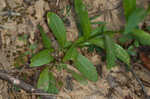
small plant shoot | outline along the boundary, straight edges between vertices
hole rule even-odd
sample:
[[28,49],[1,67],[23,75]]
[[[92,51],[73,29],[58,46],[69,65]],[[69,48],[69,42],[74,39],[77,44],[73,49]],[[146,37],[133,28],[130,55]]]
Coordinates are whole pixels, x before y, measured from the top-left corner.
[[[83,55],[82,54],[78,49],[89,46],[95,46],[102,49],[105,53],[106,57],[106,65],[109,70],[115,66],[116,66],[116,61],[120,60],[121,61],[126,64],[127,67],[130,68],[130,55],[128,54],[129,50],[125,49],[115,41],[114,36],[118,32],[110,30],[108,30],[105,24],[101,24],[97,27],[93,29],[92,26],[93,25],[89,17],[88,16],[88,12],[82,0],[74,0],[74,7],[76,15],[80,25],[80,28],[83,34],[79,37],[78,37],[76,41],[71,42],[67,41],[66,30],[64,23],[60,17],[56,14],[52,12],[48,12],[47,15],[47,21],[49,29],[51,30],[55,37],[59,46],[59,48],[54,50],[54,46],[52,46],[52,42],[51,40],[47,35],[42,27],[43,26],[38,25],[38,28],[41,34],[41,36],[43,44],[43,49],[36,53],[31,59],[30,67],[39,67],[46,66],[42,70],[37,83],[37,87],[49,93],[57,94],[59,91],[55,77],[51,71],[52,68],[56,66],[61,66],[61,64],[65,64],[65,68],[60,69],[60,70],[65,69],[68,73],[72,74],[72,77],[79,82],[83,84],[87,84],[89,80],[95,82],[98,80],[98,74],[96,70],[96,68],[90,60]],[[126,23],[124,29],[120,30],[119,35],[121,35],[120,38],[127,38],[122,41],[126,41],[130,36],[130,40],[138,42],[138,46],[143,45],[150,45],[150,34],[143,30],[138,29],[138,27],[139,23],[143,21],[145,17],[150,13],[149,9],[145,10],[144,8],[138,8],[136,5],[136,0],[123,0],[124,16],[125,14]],[[79,73],[69,69],[67,63],[68,61],[72,61],[73,65],[73,67],[77,69]],[[58,62],[57,58],[53,56],[53,53],[61,53],[59,52],[63,53],[63,54]],[[53,66],[49,65],[52,64]]]

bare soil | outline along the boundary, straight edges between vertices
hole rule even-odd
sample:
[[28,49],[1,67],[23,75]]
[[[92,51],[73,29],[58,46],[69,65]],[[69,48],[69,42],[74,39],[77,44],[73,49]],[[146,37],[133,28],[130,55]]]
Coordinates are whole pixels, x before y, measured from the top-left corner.
[[[62,19],[66,16],[67,20],[64,20],[67,31],[67,39],[71,41],[77,40],[78,33],[77,28],[75,22],[72,1],[74,0],[0,0],[0,69],[9,72],[9,74],[15,77],[23,80],[27,83],[32,84],[30,85],[36,86],[36,81],[40,73],[40,69],[26,67],[26,62],[27,64],[31,56],[21,56],[24,52],[31,51],[28,46],[31,45],[38,44],[37,48],[33,52],[35,53],[43,47],[41,43],[41,39],[37,28],[37,24],[41,24],[44,28],[48,35],[53,39],[54,38],[51,32],[48,28],[46,22],[46,12],[51,11],[57,13]],[[61,71],[53,70],[54,73],[58,80],[64,81],[64,83],[60,90],[59,94],[57,95],[57,99],[145,99],[143,93],[139,84],[133,75],[125,70],[124,65],[119,62],[118,66],[117,66],[110,71],[106,69],[105,62],[101,61],[101,56],[95,52],[93,53],[89,53],[85,52],[85,56],[86,56],[92,61],[95,66],[99,66],[99,71],[101,74],[98,81],[95,83],[89,81],[87,85],[83,85],[73,79],[70,74],[65,71]],[[86,5],[89,12],[89,16],[92,17],[101,14],[98,18],[94,20],[95,22],[100,21],[106,22],[109,29],[115,30],[119,30],[124,26],[125,22],[123,14],[122,0],[83,0]],[[36,95],[28,93],[21,89],[17,90],[14,86],[6,82],[7,81],[0,80],[0,99],[38,99]],[[142,65],[140,60],[136,60],[138,61],[132,63],[133,69],[138,77],[141,79],[146,89],[147,94],[150,95],[150,71],[148,70]],[[148,0],[138,0],[138,4],[147,8]],[[57,48],[58,46],[55,40],[53,40],[53,45]],[[68,15],[67,11],[67,7],[71,7],[71,9]],[[148,24],[150,20],[148,18],[144,22]],[[15,69],[19,67],[21,69]]]

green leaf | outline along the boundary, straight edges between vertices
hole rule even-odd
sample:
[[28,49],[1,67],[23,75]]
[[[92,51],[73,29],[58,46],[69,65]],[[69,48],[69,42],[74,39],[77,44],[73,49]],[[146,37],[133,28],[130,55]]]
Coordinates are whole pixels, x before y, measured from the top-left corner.
[[[119,45],[115,43],[114,46],[115,51],[114,52],[117,58],[121,60],[121,61],[125,63],[129,66],[130,66],[130,57],[126,51],[127,50],[125,50]],[[103,49],[106,49],[104,43],[104,39],[102,38],[97,38],[93,39],[89,41],[90,43],[95,45]]]
[[48,93],[57,94],[59,93],[59,90],[55,87],[57,86],[51,85],[49,85]]
[[98,22],[91,22],[91,24],[105,25],[107,23],[105,22],[100,22],[102,21]]
[[136,11],[136,0],[123,0],[123,4],[124,12],[126,19],[127,21],[128,19],[128,18],[134,11],[135,9]]
[[48,68],[45,68],[41,73],[39,79],[38,78],[37,88],[44,90],[44,91],[49,93],[56,94],[58,93],[58,89],[56,87],[56,81],[54,76],[53,76],[51,72],[50,73]]
[[147,11],[143,8],[137,8],[129,17],[127,21],[127,23],[125,27],[125,31],[124,34],[128,34],[128,33],[132,32],[132,30],[136,28],[136,25],[137,27],[139,23],[143,20],[145,19],[143,18],[147,15]]
[[105,25],[101,25],[103,26],[100,26],[96,28],[93,30],[92,30],[91,34],[93,35],[91,36],[98,34],[102,34],[105,30],[105,28],[106,30]]
[[85,6],[82,1],[83,0],[74,0],[75,7],[75,11],[77,15],[78,20],[79,18],[79,23],[80,23],[83,34],[86,39],[90,36],[91,30],[91,26],[90,21],[88,15],[88,13]]
[[89,45],[87,50],[89,50],[87,51],[91,53],[96,51],[98,54],[103,53],[103,49],[95,45],[91,44],[92,45]]
[[50,49],[51,47],[51,41],[49,37],[48,37],[44,31],[43,27],[39,25],[38,26],[38,27],[40,31],[42,38],[43,44],[45,48]]
[[150,45],[150,34],[142,30],[135,29],[131,34],[133,35],[135,39],[139,41],[141,44],[146,45]]
[[147,26],[146,28],[150,33],[150,26]]
[[149,6],[146,11],[147,11],[147,14],[150,14],[150,4]]
[[[129,66],[130,64],[130,57],[126,51],[127,50],[125,50],[119,45],[115,43],[114,45],[115,49],[115,53],[116,57],[125,63]],[[105,49],[104,43],[104,39],[102,38],[95,38],[97,39],[93,39],[89,41],[90,43],[95,45],[101,48]]]
[[85,41],[84,37],[82,36],[80,37],[76,40],[74,44],[75,46]]
[[67,41],[64,47],[65,48],[66,48],[72,45],[73,43],[71,41]]
[[68,72],[72,74],[73,78],[79,82],[80,83],[84,85],[88,84],[88,81],[80,74],[79,74],[72,70],[68,69],[67,70]]
[[105,35],[105,42],[106,54],[106,58],[107,68],[110,69],[114,66],[115,66],[116,56],[115,52],[114,41],[113,42],[112,38],[108,37],[110,36]]
[[76,50],[75,46],[72,46],[66,53],[63,59],[63,62],[65,62],[69,60],[75,60],[78,54],[77,49]]
[[56,69],[60,71],[64,69],[67,69],[67,64],[61,63],[57,65],[56,68]]
[[46,50],[43,50],[36,54],[31,58],[31,62],[30,66],[33,67],[41,66],[42,65],[47,64],[52,61],[53,61],[53,57],[50,55],[50,51],[48,49],[44,49]]
[[85,42],[85,40],[83,36],[80,37],[74,42],[72,46],[78,46],[83,43]]
[[56,80],[52,73],[50,71],[49,74],[49,84],[48,93],[57,94],[59,91],[56,86]]
[[90,39],[87,41],[80,44],[79,45],[80,47],[84,46],[83,47],[87,46],[94,45],[96,46],[104,49],[104,39],[101,37],[96,37],[92,39]]
[[86,77],[87,79],[92,81],[95,82],[98,80],[98,75],[96,69],[92,63],[93,62],[91,62],[85,57],[80,54],[79,53],[76,60],[74,60],[75,67],[80,71],[82,75]]
[[83,47],[91,45],[91,43],[89,42],[84,42],[80,44],[77,46],[81,48]]
[[132,56],[136,56],[137,54],[135,50],[135,47],[132,45],[130,45],[127,50],[128,54]]
[[121,60],[121,61],[125,63],[129,66],[130,66],[130,57],[126,51],[125,49],[124,49],[119,45],[115,43],[114,45],[115,49],[115,54],[117,58]]
[[48,12],[47,15],[48,25],[50,29],[51,29],[55,36],[58,41],[59,45],[62,47],[64,47],[66,42],[66,30],[64,26],[64,24],[60,17],[55,14],[56,13]]
[[37,84],[37,88],[44,90],[46,93],[48,91],[49,85],[49,69],[47,68],[45,68],[40,74]]
[[36,43],[32,43],[34,44],[29,45],[29,47],[31,50],[35,50],[37,48],[37,44]]
[[126,34],[128,35],[122,35],[121,39],[120,37],[119,40],[122,45],[123,44],[127,42],[129,42],[133,39],[132,35]]
[[99,47],[104,49],[105,48],[104,43],[104,39],[102,38],[97,37],[97,38],[92,39],[87,42],[91,42],[89,43],[93,44]]
[[[130,57],[126,51],[127,50],[125,50],[119,45],[115,43],[114,45],[115,51],[114,51],[117,58],[119,59],[128,65],[130,65]],[[104,39],[102,38],[97,38],[93,39],[89,41],[90,43],[95,45],[103,49],[106,49],[104,43]]]
[[138,48],[140,45],[138,40],[135,40],[134,42],[134,46]]

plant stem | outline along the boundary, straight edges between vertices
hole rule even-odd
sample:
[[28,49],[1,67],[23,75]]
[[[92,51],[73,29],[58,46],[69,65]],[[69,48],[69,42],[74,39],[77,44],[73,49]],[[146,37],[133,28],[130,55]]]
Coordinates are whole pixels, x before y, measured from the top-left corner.
[[147,92],[146,94],[145,88],[142,82],[135,73],[132,69],[131,67],[130,70],[130,71],[132,74],[134,76],[141,87],[144,95],[145,97],[145,99],[150,99],[150,97],[148,97]]

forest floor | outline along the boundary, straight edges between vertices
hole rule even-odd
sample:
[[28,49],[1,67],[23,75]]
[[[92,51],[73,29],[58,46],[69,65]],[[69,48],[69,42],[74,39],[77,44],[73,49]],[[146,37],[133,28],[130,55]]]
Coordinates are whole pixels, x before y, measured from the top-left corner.
[[[34,48],[33,54],[42,49],[41,39],[37,25],[41,24],[46,32],[50,37],[54,35],[50,32],[47,26],[46,19],[46,13],[49,11],[57,13],[64,21],[65,25],[67,29],[67,39],[73,41],[77,38],[78,32],[75,21],[74,17],[73,4],[72,5],[73,0],[0,0],[0,70],[6,71],[10,75],[18,79],[20,79],[29,84],[36,87],[37,79],[39,75],[41,68],[31,68],[26,65],[31,57],[27,55],[25,57],[24,54],[31,51],[31,47]],[[125,70],[124,65],[120,62],[111,70],[106,70],[106,63],[102,60],[102,56],[95,52],[91,53],[86,52],[84,53],[95,66],[99,66],[98,70],[100,73],[99,80],[95,83],[89,81],[87,85],[83,85],[73,79],[71,75],[64,71],[59,72],[56,70],[53,71],[57,79],[63,81],[63,87],[59,88],[60,92],[56,95],[57,99],[145,99],[141,87],[132,73]],[[87,7],[89,13],[89,17],[101,15],[93,21],[97,22],[99,21],[106,22],[108,28],[114,30],[118,30],[124,26],[125,22],[123,14],[123,10],[121,2],[123,0],[83,0]],[[0,80],[0,99],[38,99],[36,94],[28,93],[24,90],[18,88],[4,80]],[[144,66],[140,58],[138,57],[132,57],[131,61],[133,70],[144,85],[146,93],[150,96],[150,71],[146,68]],[[148,0],[137,0],[141,7],[142,6],[147,7],[148,3]],[[146,19],[142,24],[150,25],[150,19]],[[138,54],[143,53],[139,51]],[[67,12],[69,8],[69,13]]]

